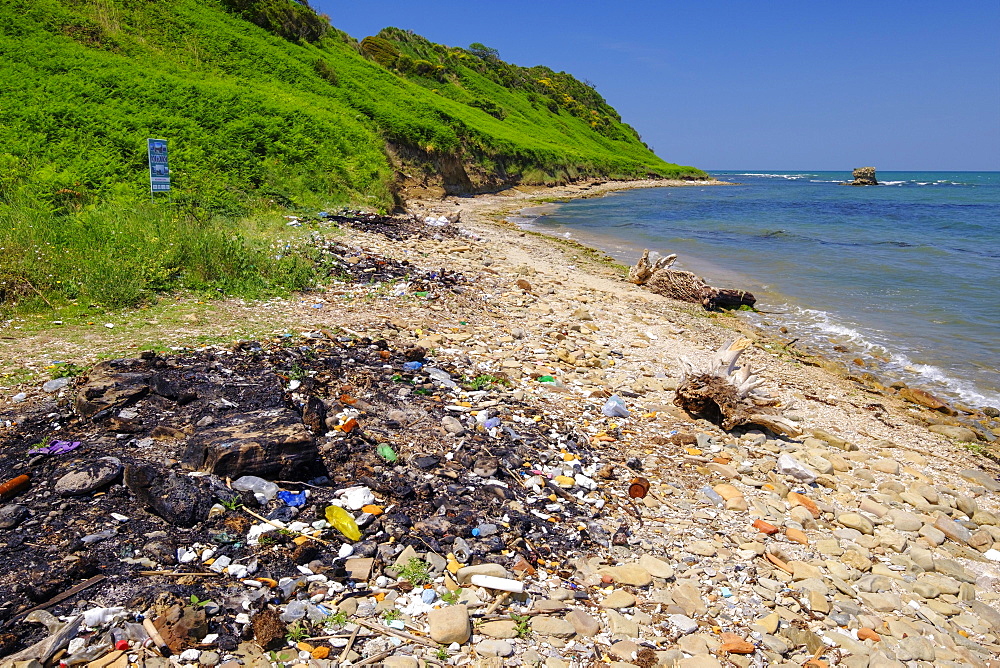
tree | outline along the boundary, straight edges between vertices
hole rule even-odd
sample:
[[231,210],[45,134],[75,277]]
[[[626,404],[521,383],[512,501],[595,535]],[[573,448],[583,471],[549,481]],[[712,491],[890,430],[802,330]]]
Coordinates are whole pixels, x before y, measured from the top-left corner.
[[499,54],[498,50],[490,47],[488,47],[481,43],[471,43],[468,48],[469,52],[485,60],[499,60]]

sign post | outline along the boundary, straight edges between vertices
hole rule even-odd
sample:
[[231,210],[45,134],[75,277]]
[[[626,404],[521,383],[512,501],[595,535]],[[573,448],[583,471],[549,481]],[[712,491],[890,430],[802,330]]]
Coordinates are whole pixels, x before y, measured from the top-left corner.
[[155,192],[169,192],[171,188],[168,163],[167,139],[148,138],[147,142],[150,180],[151,200]]

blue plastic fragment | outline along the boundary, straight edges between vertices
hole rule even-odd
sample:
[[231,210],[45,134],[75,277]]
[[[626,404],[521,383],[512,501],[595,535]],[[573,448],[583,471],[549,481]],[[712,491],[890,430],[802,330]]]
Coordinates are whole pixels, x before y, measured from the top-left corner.
[[423,366],[422,362],[415,361],[411,361],[403,364],[403,369],[407,371],[416,371],[420,370]]
[[726,587],[722,587],[721,592],[723,597],[728,598],[732,596],[732,593],[730,589]]
[[491,417],[484,422],[484,428],[488,430],[498,427],[501,423],[501,419],[498,417]]
[[289,506],[296,507],[300,507],[305,505],[307,500],[305,491],[299,492],[279,491],[277,494],[278,498]]

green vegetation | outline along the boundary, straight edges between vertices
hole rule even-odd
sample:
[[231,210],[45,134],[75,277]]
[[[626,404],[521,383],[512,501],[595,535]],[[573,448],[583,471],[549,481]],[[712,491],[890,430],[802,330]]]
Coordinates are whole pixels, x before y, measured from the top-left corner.
[[286,639],[291,642],[296,643],[300,642],[309,637],[309,628],[304,622],[296,621],[287,627],[286,634]]
[[223,505],[227,510],[234,511],[242,507],[242,502],[239,497],[235,496],[231,498],[226,500],[220,500],[221,505]]
[[470,380],[465,384],[466,388],[473,391],[477,391],[485,389],[490,389],[495,385],[511,385],[507,379],[489,374],[481,374]]
[[87,369],[72,362],[57,362],[52,365],[51,370],[51,378],[56,379],[66,377],[71,378],[86,373]]
[[[285,0],[11,0],[0,5],[0,249],[0,307],[51,308],[79,303],[121,308],[150,302],[163,292],[185,289],[208,295],[260,296],[311,287],[320,275],[304,229],[289,231],[282,214],[305,214],[346,205],[385,211],[399,204],[402,186],[427,179],[447,192],[472,192],[519,184],[555,184],[586,177],[704,176],[700,170],[669,164],[656,157],[593,88],[565,73],[504,63],[496,51],[481,44],[451,49],[393,27],[359,42],[334,28],[304,2]],[[150,202],[145,140],[153,136],[169,140],[172,192]]]
[[518,638],[526,638],[530,636],[532,632],[530,625],[530,616],[526,615],[520,615],[515,613],[511,613],[510,616],[515,623],[515,632]]
[[323,626],[340,627],[346,624],[348,620],[348,616],[346,612],[342,610],[338,610],[338,611],[327,616],[323,622]]
[[404,566],[399,569],[399,578],[408,581],[414,585],[420,585],[430,583],[432,579],[431,574],[431,568],[429,563],[421,559],[414,557],[409,560]]
[[461,594],[461,590],[455,590],[453,591],[447,591],[441,594],[440,597],[443,602],[448,605],[453,605],[457,604],[460,599]]

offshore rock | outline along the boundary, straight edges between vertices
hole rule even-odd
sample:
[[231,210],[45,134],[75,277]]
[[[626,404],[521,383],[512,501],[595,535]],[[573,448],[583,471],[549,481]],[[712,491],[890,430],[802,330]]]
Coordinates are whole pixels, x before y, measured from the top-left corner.
[[852,185],[878,185],[876,177],[876,171],[874,167],[862,167],[860,168],[854,168],[852,175],[854,179]]

